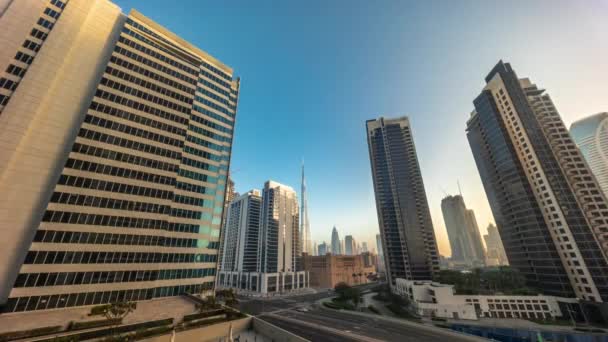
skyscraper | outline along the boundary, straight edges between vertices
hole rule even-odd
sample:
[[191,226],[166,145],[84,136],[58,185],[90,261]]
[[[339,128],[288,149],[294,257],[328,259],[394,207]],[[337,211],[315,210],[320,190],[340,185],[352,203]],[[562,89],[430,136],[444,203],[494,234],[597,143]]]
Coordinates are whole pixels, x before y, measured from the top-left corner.
[[308,215],[308,208],[307,193],[306,182],[304,172],[304,166],[302,163],[302,165],[301,195],[302,199],[301,208],[301,216],[300,231],[302,242],[302,252],[312,255],[313,251],[311,240],[310,231],[310,225]]
[[577,121],[571,125],[570,133],[586,160],[604,193],[605,196],[608,196],[608,112],[596,114]]
[[273,181],[266,181],[263,192],[263,200],[260,231],[260,245],[265,247],[259,249],[259,254],[260,272],[270,273],[281,272],[293,272],[298,270],[299,257],[301,256],[299,230],[299,216],[297,198],[296,192],[290,187]]
[[441,205],[444,220],[449,239],[452,252],[451,260],[458,262],[463,262],[470,265],[482,265],[485,261],[485,254],[476,220],[473,211],[466,208],[464,201],[460,194],[455,196],[447,196],[442,200]]
[[368,252],[367,242],[362,242],[361,251],[361,253],[365,253]]
[[526,79],[519,79],[509,64],[500,61],[485,78],[486,85],[474,102],[475,110],[467,124],[467,135],[510,265],[524,274],[529,285],[552,295],[573,296],[590,301],[608,301],[608,261],[606,256],[608,239],[608,205],[604,195],[567,130],[549,95]]
[[227,217],[229,209],[230,204],[235,198],[239,196],[237,192],[236,194],[234,182],[229,175],[227,180],[225,200],[224,201],[224,205],[222,219],[220,234],[220,246],[218,256],[218,265],[221,267],[224,254],[224,245],[225,239],[223,235],[226,231]]
[[328,250],[328,246],[326,242],[325,241],[318,245],[318,254],[319,256],[323,256],[327,254],[329,252]]
[[487,250],[486,257],[488,266],[492,266],[507,265],[508,262],[501,239],[497,229],[495,225],[491,224],[487,227],[488,234],[484,235],[484,239],[486,244]]
[[409,119],[405,117],[390,119],[382,118],[366,121],[369,151],[380,231],[383,242],[385,263],[389,284],[394,285],[397,277],[412,280],[430,280],[439,269],[439,256],[426,195],[417,157]]
[[352,235],[347,235],[344,240],[345,242],[345,247],[344,254],[347,255],[355,255],[356,253],[355,241],[354,240]]
[[4,312],[38,310],[179,295],[185,292],[211,294],[214,286],[220,230],[240,81],[234,78],[232,69],[134,10],[128,16],[108,0],[70,1],[24,1],[4,2],[0,23],[0,71],[0,119],[0,225],[2,229],[0,269],[0,303]]
[[383,256],[383,251],[381,238],[380,234],[376,234],[376,242],[378,254],[379,256]]
[[262,199],[260,190],[250,190],[250,191],[232,200],[229,205],[227,211],[227,220],[223,234],[223,247],[222,262],[220,266],[220,271],[254,272],[258,271],[258,265],[257,261],[259,246],[259,240],[260,220]]
[[341,249],[341,244],[338,232],[336,227],[334,226],[332,231],[331,244],[331,253],[335,255],[339,255],[342,254]]

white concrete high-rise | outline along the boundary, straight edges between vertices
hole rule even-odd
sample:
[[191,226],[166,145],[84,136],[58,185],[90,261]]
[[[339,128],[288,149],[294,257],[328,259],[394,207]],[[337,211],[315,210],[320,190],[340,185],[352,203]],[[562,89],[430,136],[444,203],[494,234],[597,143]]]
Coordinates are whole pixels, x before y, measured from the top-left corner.
[[486,244],[487,249],[486,256],[486,264],[489,266],[493,266],[508,265],[508,260],[505,253],[501,238],[495,225],[491,224],[487,228],[488,234],[484,235],[484,239]]
[[245,272],[253,272],[258,271],[258,265],[257,261],[259,245],[259,236],[261,207],[262,199],[260,190],[255,189],[235,198],[229,203],[226,216],[226,222],[223,234],[223,251],[220,267],[220,271]]
[[605,195],[608,196],[608,112],[605,112],[593,115],[577,121],[572,124],[570,128],[570,134],[578,146],[597,180]]
[[270,180],[265,183],[263,194],[260,228],[260,245],[265,247],[259,249],[259,254],[258,261],[260,264],[259,270],[266,273],[283,272],[293,272],[297,270],[300,256],[301,258],[299,228],[299,207],[296,192],[290,187]]

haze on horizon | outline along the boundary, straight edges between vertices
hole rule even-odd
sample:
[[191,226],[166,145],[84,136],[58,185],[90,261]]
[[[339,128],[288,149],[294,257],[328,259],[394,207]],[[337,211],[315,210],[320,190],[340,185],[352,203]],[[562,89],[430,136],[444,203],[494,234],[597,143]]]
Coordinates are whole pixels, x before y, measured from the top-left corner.
[[269,178],[300,190],[300,159],[306,162],[310,217],[313,240],[330,242],[332,225],[338,226],[341,237],[350,234],[374,247],[378,228],[365,131],[365,120],[382,116],[410,116],[413,132],[440,251],[444,255],[451,254],[439,203],[446,194],[457,194],[459,181],[467,206],[475,211],[482,235],[493,218],[464,131],[473,101],[484,85],[484,78],[499,59],[510,62],[520,77],[528,77],[551,95],[567,126],[585,116],[608,110],[606,76],[608,72],[608,44],[605,20],[608,16],[608,2],[600,0],[580,1],[553,0],[496,2],[438,0],[421,2],[401,1],[372,2],[361,0],[290,2],[236,0],[228,2],[180,1],[181,6],[158,0],[115,0],[125,11],[133,7],[233,67],[242,80],[242,84],[231,168],[238,192],[260,187]]

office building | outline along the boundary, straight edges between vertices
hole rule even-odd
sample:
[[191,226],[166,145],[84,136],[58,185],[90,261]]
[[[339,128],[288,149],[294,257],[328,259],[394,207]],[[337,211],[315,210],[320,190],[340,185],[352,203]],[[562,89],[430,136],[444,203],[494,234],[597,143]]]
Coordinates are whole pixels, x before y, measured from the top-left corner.
[[345,241],[344,246],[345,244],[344,254],[347,255],[355,255],[356,250],[355,241],[352,235],[346,235],[344,241]]
[[314,241],[313,244],[313,251],[312,255],[315,256],[319,255],[318,254],[318,245],[316,241]]
[[236,199],[231,203],[225,241],[226,245],[223,266],[218,275],[218,287],[238,289],[246,294],[266,295],[301,290],[308,287],[308,274],[301,270],[301,248],[299,210],[297,195],[291,187],[272,181],[267,181],[260,199],[259,192],[254,190]]
[[334,226],[332,231],[331,242],[331,253],[335,255],[340,255],[342,254],[341,243],[338,232],[336,227]]
[[416,153],[410,122],[407,117],[390,119],[382,118],[366,121],[369,151],[380,232],[388,281],[393,287],[397,278],[417,280],[430,280],[439,269],[439,255],[424,186]]
[[306,182],[304,172],[304,165],[302,165],[301,193],[302,200],[300,213],[301,217],[300,222],[300,232],[302,244],[302,253],[306,253],[309,255],[313,255],[313,249],[310,232],[310,224],[308,216],[308,200]]
[[303,256],[303,268],[310,274],[310,286],[317,288],[333,288],[339,283],[343,282],[351,286],[369,283],[376,273],[376,270],[373,258],[367,257],[363,255],[338,255],[327,254],[318,256]]
[[495,225],[491,224],[487,228],[488,234],[484,235],[484,239],[486,244],[487,249],[486,256],[486,266],[497,266],[508,265],[508,262],[501,239],[497,229]]
[[462,195],[446,196],[442,201],[441,206],[444,220],[449,239],[452,254],[451,259],[454,262],[461,262],[471,266],[483,266],[485,262],[485,253],[477,223],[473,211],[466,208]]
[[605,196],[608,196],[608,112],[598,113],[580,120],[573,123],[570,128],[570,133],[575,142],[578,146],[596,179],[603,191]]
[[323,256],[331,252],[328,250],[328,246],[326,242],[325,241],[318,245],[318,256]]
[[564,297],[573,297],[592,302],[608,301],[608,262],[606,257],[608,238],[608,205],[599,185],[567,130],[549,95],[527,79],[519,79],[509,64],[500,61],[485,78],[486,85],[474,102],[475,109],[467,124],[467,136],[510,264],[526,277],[528,286],[541,290],[546,294]]
[[4,312],[40,310],[180,295],[185,292],[205,295],[213,293],[222,216],[239,88],[231,68],[134,10],[127,15],[108,0],[70,1],[3,1],[0,22],[0,108],[0,224],[2,228],[0,271],[0,304]]
[[361,246],[361,250],[360,253],[367,253],[368,251],[367,242],[362,242]]
[[260,220],[262,199],[260,190],[250,190],[250,191],[232,200],[227,209],[227,220],[223,234],[223,247],[222,262],[220,265],[220,271],[245,272],[257,272],[258,260]]

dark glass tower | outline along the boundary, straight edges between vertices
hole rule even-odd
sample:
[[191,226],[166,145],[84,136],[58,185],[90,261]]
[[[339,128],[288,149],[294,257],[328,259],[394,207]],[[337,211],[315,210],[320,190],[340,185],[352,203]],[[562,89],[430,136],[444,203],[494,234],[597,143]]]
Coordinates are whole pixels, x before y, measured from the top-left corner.
[[379,224],[388,279],[392,286],[397,278],[416,280],[430,280],[439,269],[437,246],[425,191],[416,153],[409,120],[406,116],[392,119],[381,118],[366,121],[368,142]]
[[467,136],[489,200],[510,264],[524,274],[529,285],[551,295],[576,297],[589,301],[608,301],[608,264],[606,256],[606,243],[608,236],[608,213],[606,199],[567,130],[549,96],[527,79],[518,79],[510,65],[500,61],[486,78],[487,85],[474,101],[475,110],[467,124]]

